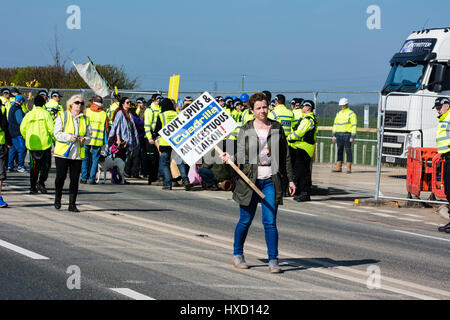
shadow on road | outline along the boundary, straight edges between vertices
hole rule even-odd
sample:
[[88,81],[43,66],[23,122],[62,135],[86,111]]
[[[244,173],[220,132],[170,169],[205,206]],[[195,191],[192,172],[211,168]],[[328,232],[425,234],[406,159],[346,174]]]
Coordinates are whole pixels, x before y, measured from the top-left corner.
[[[376,264],[380,262],[379,260],[370,259],[356,260],[342,260],[338,261],[328,258],[292,258],[288,259],[279,259],[280,266],[283,268],[283,272],[288,272],[292,271],[305,270],[315,268],[326,268],[345,267],[349,267],[361,265],[369,265]],[[268,261],[267,259],[258,259],[266,265],[250,266],[251,268],[258,267],[267,267]]]

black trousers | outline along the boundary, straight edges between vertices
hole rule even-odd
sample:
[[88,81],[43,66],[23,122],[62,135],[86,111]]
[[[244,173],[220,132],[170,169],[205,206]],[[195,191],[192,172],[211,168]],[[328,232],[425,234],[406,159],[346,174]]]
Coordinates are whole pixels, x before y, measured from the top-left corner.
[[135,176],[139,176],[140,166],[140,148],[136,148],[136,149],[128,153],[125,164],[125,172],[127,175],[135,177]]
[[55,188],[55,192],[57,195],[62,193],[64,185],[65,180],[67,176],[68,170],[69,172],[70,181],[69,190],[70,194],[77,194],[78,192],[80,175],[81,173],[82,160],[72,160],[64,158],[56,157],[55,158],[56,171]]
[[51,147],[50,149],[39,151],[29,151],[30,155],[30,185],[31,189],[35,189],[38,181],[40,185],[44,185],[48,177],[49,172],[51,165]]
[[301,149],[296,149],[295,166],[295,170],[296,174],[295,176],[296,182],[295,180],[296,188],[296,195],[305,194],[310,194],[311,190],[312,183],[311,170],[311,158],[305,150]]
[[146,148],[148,163],[148,182],[150,183],[154,182],[158,180],[159,160],[159,152],[155,144],[150,144],[147,139],[146,144]]
[[444,168],[443,177],[444,187],[447,200],[450,204],[450,152],[447,153],[442,155],[446,160],[444,164]]

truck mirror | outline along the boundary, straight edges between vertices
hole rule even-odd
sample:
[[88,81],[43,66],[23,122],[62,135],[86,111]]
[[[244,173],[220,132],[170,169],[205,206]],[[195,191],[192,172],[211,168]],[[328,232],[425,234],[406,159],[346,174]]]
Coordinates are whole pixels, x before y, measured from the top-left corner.
[[446,66],[442,64],[435,64],[434,67],[434,76],[433,83],[437,84],[443,82],[445,70],[446,70]]
[[442,84],[440,83],[435,83],[433,86],[432,91],[436,92],[438,93],[442,91]]

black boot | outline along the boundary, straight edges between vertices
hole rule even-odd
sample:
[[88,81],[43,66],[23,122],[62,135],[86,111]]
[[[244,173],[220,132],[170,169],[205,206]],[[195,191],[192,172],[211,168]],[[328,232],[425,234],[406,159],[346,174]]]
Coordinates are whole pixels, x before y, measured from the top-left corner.
[[77,209],[76,205],[76,202],[77,194],[71,193],[69,196],[69,204],[68,211],[75,212],[81,212]]
[[61,208],[61,204],[62,192],[56,192],[55,194],[55,198],[54,205],[55,209],[59,210]]
[[449,230],[450,230],[450,223],[446,224],[448,225],[438,227],[438,231],[441,232],[445,232],[450,233],[446,231]]

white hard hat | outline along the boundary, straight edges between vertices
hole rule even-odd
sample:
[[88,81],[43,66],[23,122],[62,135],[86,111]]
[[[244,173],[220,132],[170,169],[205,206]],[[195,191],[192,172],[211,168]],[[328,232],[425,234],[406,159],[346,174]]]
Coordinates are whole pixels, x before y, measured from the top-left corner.
[[348,105],[348,99],[346,98],[341,98],[339,102],[339,106],[343,106]]

